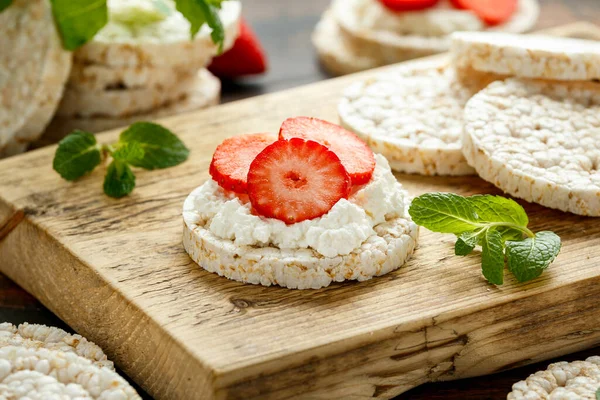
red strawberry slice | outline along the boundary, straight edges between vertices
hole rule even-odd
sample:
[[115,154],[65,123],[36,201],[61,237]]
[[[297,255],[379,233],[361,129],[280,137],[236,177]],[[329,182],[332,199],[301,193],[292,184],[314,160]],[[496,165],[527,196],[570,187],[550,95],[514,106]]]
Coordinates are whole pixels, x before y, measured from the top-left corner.
[[232,78],[249,75],[263,74],[267,68],[267,63],[264,51],[257,37],[245,20],[241,20],[240,34],[233,46],[230,50],[212,60],[212,62],[208,68],[214,75],[224,78]]
[[282,124],[279,135],[279,139],[288,139],[297,137],[316,141],[328,147],[337,155],[348,172],[352,180],[352,184],[357,185],[368,183],[371,179],[375,166],[375,159],[372,150],[357,136],[353,133],[337,125],[316,118],[306,117],[297,117],[288,119]]
[[218,146],[214,154],[210,167],[209,172],[212,177],[222,188],[242,194],[247,192],[247,177],[249,168],[255,157],[269,145],[278,140],[274,135],[262,133],[238,136],[227,139]]
[[457,8],[471,10],[488,25],[497,25],[508,21],[516,11],[518,6],[518,0],[451,0],[452,4]]
[[248,194],[254,210],[263,216],[278,219],[288,224],[292,224],[319,217],[327,213],[339,200],[348,196],[352,181],[337,155],[324,146],[314,141],[293,138],[289,140],[280,140],[266,147],[251,164],[248,176]]
[[395,12],[409,11],[413,11],[426,9],[435,6],[440,0],[379,0],[383,5],[389,9]]

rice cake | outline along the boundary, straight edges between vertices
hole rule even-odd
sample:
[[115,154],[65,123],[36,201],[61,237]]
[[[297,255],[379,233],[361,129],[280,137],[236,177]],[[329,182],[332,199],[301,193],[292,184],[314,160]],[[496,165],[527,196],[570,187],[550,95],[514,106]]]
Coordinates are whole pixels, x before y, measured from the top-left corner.
[[516,77],[555,80],[589,80],[600,79],[600,42],[591,40],[535,35],[518,35],[506,33],[492,32],[481,33],[459,32],[452,36],[451,53],[454,65],[459,69],[470,68],[476,71]]
[[192,259],[206,270],[231,279],[247,283],[267,286],[276,285],[293,289],[317,289],[328,286],[333,282],[352,280],[364,281],[388,273],[401,267],[410,258],[417,244],[419,228],[408,216],[409,198],[405,196],[406,206],[405,217],[391,218],[374,227],[376,235],[371,236],[360,246],[349,254],[332,257],[326,257],[312,249],[283,249],[273,246],[261,247],[236,245],[233,241],[218,237],[205,227],[207,221],[200,220],[194,210],[194,191],[184,202],[184,225],[183,242],[186,250]]
[[106,117],[86,118],[65,117],[55,116],[53,120],[42,137],[38,142],[34,143],[34,147],[40,147],[57,142],[72,131],[78,129],[94,133],[130,125],[135,122],[142,121],[152,121],[158,119],[205,108],[218,104],[220,99],[221,81],[206,70],[204,69],[199,72],[196,80],[190,93],[187,93],[185,98],[154,110],[148,113],[138,114],[123,118],[110,118]]
[[44,67],[37,91],[31,100],[33,104],[34,108],[27,121],[14,135],[15,140],[20,143],[29,143],[38,139],[42,134],[54,115],[61,101],[72,64],[72,53],[63,49],[62,43],[57,32],[49,37],[50,41],[46,59],[44,62]]
[[38,348],[14,346],[0,347],[0,398],[7,399],[103,399],[141,400],[141,398],[127,382],[113,370],[95,365],[89,360],[74,353]]
[[[388,13],[377,0],[333,0],[332,9],[332,14],[339,25],[343,35],[357,47],[361,49],[361,53],[377,60],[381,66],[444,52],[450,48],[450,33],[461,30],[472,30],[479,31],[484,29],[483,25],[474,21],[471,14],[462,10],[456,10],[449,6],[445,8],[435,8],[421,12],[412,12],[400,17],[394,24],[394,30],[364,25],[369,20],[368,13],[379,10],[379,13]],[[508,22],[488,29],[520,33],[531,29],[535,24],[539,15],[539,4],[537,0],[519,0],[518,9]]]
[[113,67],[97,64],[88,64],[74,63],[69,79],[69,86],[75,89],[80,90],[100,91],[120,89],[124,90],[141,89],[151,89],[164,90],[169,87],[177,85],[177,83],[195,76],[198,70],[197,68],[191,68],[186,65],[167,67],[149,67],[144,65],[131,67],[127,66],[119,67]]
[[197,73],[178,81],[167,87],[160,87],[140,88],[128,90],[119,88],[97,91],[92,91],[69,87],[65,91],[57,112],[57,116],[66,117],[92,118],[97,117],[126,118],[133,115],[147,113],[169,104],[174,103],[185,98],[188,93],[196,84]]
[[13,138],[8,142],[3,145],[0,149],[0,159],[13,156],[22,153],[26,151],[30,143],[24,142],[20,142]]
[[593,400],[597,399],[597,392],[600,387],[600,357],[594,356],[583,361],[565,362],[561,362],[550,364],[546,370],[537,372],[529,376],[526,380],[518,382],[512,386],[512,392],[508,394],[507,400],[553,399],[572,400],[579,400],[588,399]]
[[9,323],[0,323],[0,347],[14,346],[30,348],[36,349],[41,348],[58,351],[65,353],[74,353],[91,361],[98,367],[105,367],[114,371],[114,363],[108,360],[102,349],[82,336],[76,334],[72,335],[61,329],[42,325],[23,323],[17,327]]
[[2,31],[0,38],[0,78],[0,89],[2,96],[0,103],[0,148],[3,148],[18,135],[20,139],[29,140],[39,133],[57,105],[63,85],[71,65],[71,57],[61,48],[50,5],[46,0],[16,0],[0,14],[0,24]]
[[581,82],[568,83],[527,81],[514,78],[493,83],[470,100],[465,109],[465,129],[463,137],[463,151],[468,162],[482,178],[495,185],[510,195],[551,208],[586,216],[600,216],[600,84]]
[[487,85],[489,81],[485,79],[473,81],[468,87],[455,80],[454,70],[447,66],[440,66],[439,60],[428,60],[405,66],[400,66],[391,71],[352,85],[345,91],[338,108],[342,125],[355,133],[368,143],[374,152],[383,154],[388,160],[392,169],[401,172],[428,175],[468,175],[476,173],[466,162],[461,149],[461,139],[463,127],[462,115],[464,106],[472,95]]
[[312,35],[312,41],[318,53],[322,64],[327,71],[334,75],[343,75],[374,68],[382,65],[377,59],[365,54],[357,47],[344,35],[335,19],[332,16],[330,10],[323,14]]

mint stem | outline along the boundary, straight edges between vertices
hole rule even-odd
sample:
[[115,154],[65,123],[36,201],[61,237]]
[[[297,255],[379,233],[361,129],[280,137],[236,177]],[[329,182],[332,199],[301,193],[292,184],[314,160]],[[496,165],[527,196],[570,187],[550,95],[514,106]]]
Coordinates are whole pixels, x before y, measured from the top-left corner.
[[112,145],[102,144],[104,145],[99,145],[100,147],[101,152],[105,155],[112,155],[116,149],[114,149],[116,148]]
[[531,230],[526,227],[517,224],[505,222],[496,222],[498,223],[494,223],[484,224],[491,228],[492,227],[498,227],[500,226],[513,228],[521,231],[529,237],[534,239],[535,235]]
[[116,150],[114,146],[113,145],[101,144],[97,144],[96,147],[100,152],[101,154],[101,160],[103,161],[107,160],[109,155],[112,156],[112,155]]

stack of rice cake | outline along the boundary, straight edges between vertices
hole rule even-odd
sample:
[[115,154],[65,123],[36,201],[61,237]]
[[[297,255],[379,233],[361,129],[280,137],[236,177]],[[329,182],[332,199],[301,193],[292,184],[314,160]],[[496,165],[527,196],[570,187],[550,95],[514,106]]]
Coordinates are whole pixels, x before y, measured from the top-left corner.
[[515,11],[511,18],[497,25],[488,25],[472,12],[468,10],[456,9],[449,0],[442,0],[431,8],[415,11],[395,12],[385,7],[380,0],[332,0],[330,8],[324,13],[313,34],[313,41],[324,67],[333,75],[342,75],[448,51],[450,44],[450,36],[453,32],[490,30],[507,32],[520,33],[530,30],[536,23],[539,13],[539,0],[519,0]]
[[429,175],[467,175],[475,173],[512,196],[552,208],[587,216],[600,216],[600,83],[600,43],[592,41],[499,33],[463,33],[453,34],[452,60],[449,64],[440,66],[438,61],[417,62],[353,85],[346,90],[339,107],[342,124],[364,138],[373,149],[387,157],[393,169],[402,172]]
[[[138,27],[128,25],[114,19],[112,12],[110,22],[93,40],[75,52],[73,65],[66,88],[55,117],[44,135],[43,142],[54,142],[75,129],[96,132],[127,125],[140,120],[151,120],[218,104],[220,96],[220,81],[205,69],[218,52],[218,47],[211,39],[209,26],[204,25],[192,41],[189,36],[190,23],[174,7],[173,3],[166,3],[174,8],[165,19]],[[219,14],[225,30],[224,52],[232,47],[238,35],[241,15],[241,3],[237,1],[224,1]],[[111,0],[109,4],[109,10],[124,7],[121,0]]]

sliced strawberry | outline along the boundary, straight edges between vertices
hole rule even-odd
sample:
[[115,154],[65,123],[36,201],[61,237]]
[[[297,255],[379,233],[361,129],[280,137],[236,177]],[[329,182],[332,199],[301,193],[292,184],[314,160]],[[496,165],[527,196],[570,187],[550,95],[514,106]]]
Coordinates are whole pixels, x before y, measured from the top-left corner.
[[518,0],[451,0],[452,4],[457,8],[471,10],[488,25],[497,25],[508,21],[516,11],[518,6]]
[[214,154],[210,167],[209,172],[212,177],[222,188],[242,194],[247,192],[247,177],[249,168],[255,157],[269,145],[276,141],[277,137],[274,135],[263,133],[238,136],[227,139],[218,146]]
[[248,193],[252,206],[260,215],[281,220],[288,224],[292,224],[319,217],[327,213],[339,200],[348,196],[352,181],[337,155],[324,146],[314,141],[293,138],[289,140],[280,140],[266,147],[251,164],[248,176]]
[[395,12],[409,11],[413,11],[426,9],[435,6],[440,0],[379,0],[383,5],[389,9]]
[[306,117],[298,117],[288,119],[282,124],[279,135],[279,139],[288,139],[296,137],[313,140],[318,142],[328,147],[337,155],[348,172],[352,180],[352,184],[357,185],[368,183],[371,179],[375,166],[375,159],[372,150],[358,137],[353,133],[337,125],[316,118]]
[[245,20],[242,20],[240,27],[240,34],[233,46],[230,50],[212,60],[212,62],[208,68],[214,75],[224,78],[232,78],[249,75],[263,74],[267,68],[267,63],[265,53],[257,37]]

